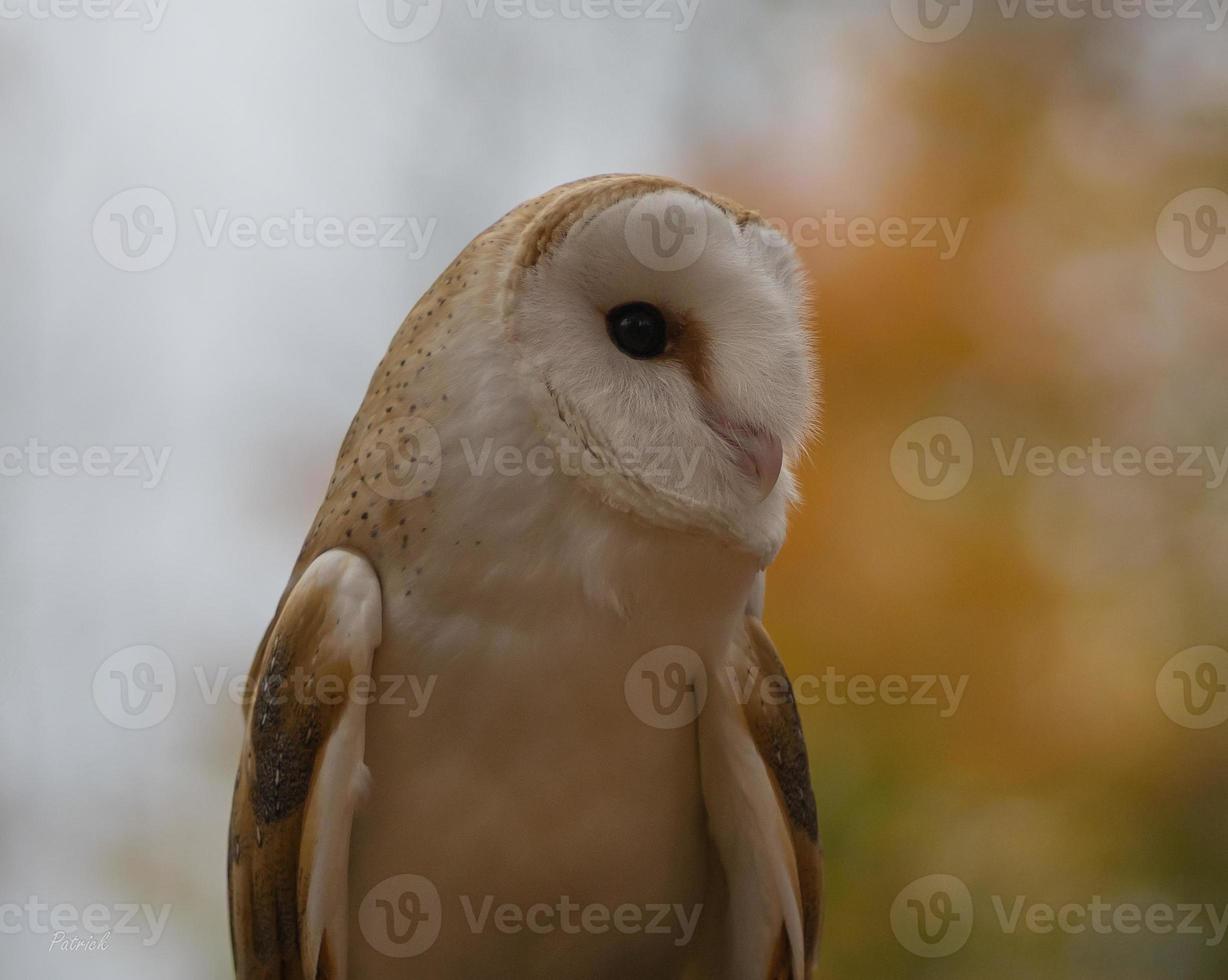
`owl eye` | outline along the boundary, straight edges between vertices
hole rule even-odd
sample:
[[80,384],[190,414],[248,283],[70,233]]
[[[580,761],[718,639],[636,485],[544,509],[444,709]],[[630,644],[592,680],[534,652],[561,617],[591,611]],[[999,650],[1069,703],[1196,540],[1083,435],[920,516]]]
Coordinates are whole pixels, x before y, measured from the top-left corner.
[[667,347],[668,327],[667,321],[661,310],[649,303],[635,302],[616,307],[607,314],[608,333],[612,341],[624,354],[637,359],[649,359],[661,355]]

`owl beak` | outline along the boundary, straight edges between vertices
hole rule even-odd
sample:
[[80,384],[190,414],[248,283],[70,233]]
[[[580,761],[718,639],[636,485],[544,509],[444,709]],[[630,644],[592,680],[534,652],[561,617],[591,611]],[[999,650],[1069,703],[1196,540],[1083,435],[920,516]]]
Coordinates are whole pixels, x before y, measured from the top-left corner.
[[760,502],[768,497],[778,482],[783,465],[783,447],[780,439],[772,433],[750,425],[732,422],[722,417],[711,419],[711,427],[734,451],[738,468],[758,489]]

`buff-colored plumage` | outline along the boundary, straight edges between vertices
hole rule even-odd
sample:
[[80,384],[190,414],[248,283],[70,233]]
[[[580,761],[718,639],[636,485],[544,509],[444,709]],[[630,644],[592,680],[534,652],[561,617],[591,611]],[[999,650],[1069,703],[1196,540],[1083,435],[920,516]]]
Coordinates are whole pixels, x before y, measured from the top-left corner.
[[[759,616],[763,570],[781,544],[795,461],[810,425],[812,374],[796,260],[745,209],[660,178],[606,176],[559,188],[516,209],[469,245],[415,307],[392,341],[340,450],[335,474],[253,666],[254,691],[232,813],[229,871],[232,937],[238,977],[794,977],[813,966],[819,922],[819,844],[804,745],[792,699],[766,696],[762,678],[783,675]],[[705,225],[705,249],[689,268],[644,267],[625,254],[637,207],[658,201]],[[498,907],[672,908],[671,930],[579,928],[505,928],[477,915],[486,899]],[[632,691],[642,657],[686,649],[696,717],[677,727],[646,721]],[[606,338],[602,318],[612,305],[640,300],[671,311],[671,347],[656,364],[624,358]],[[661,475],[643,462],[656,444],[679,450]],[[412,903],[388,890],[416,882]],[[560,466],[573,447],[584,467]],[[347,697],[321,697],[331,681]]]

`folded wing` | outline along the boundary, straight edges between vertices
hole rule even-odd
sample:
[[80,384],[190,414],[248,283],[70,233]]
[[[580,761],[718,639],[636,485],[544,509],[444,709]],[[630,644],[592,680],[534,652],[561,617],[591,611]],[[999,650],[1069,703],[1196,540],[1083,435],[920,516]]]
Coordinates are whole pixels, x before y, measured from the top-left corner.
[[821,851],[806,749],[791,686],[770,639],[759,620],[750,615],[715,677],[708,680],[708,699],[699,720],[701,775],[710,831],[723,869],[728,895],[729,920],[722,931],[727,946],[721,958],[728,978],[779,980],[803,980],[813,969],[818,947],[821,889]]
[[381,639],[381,599],[379,581],[369,562],[353,552],[337,548],[316,558],[293,587],[264,640],[253,670],[254,686],[232,808],[230,835],[229,889],[232,943],[238,979],[339,980],[345,976],[348,852],[354,810],[365,787],[364,745],[365,711],[373,654]]

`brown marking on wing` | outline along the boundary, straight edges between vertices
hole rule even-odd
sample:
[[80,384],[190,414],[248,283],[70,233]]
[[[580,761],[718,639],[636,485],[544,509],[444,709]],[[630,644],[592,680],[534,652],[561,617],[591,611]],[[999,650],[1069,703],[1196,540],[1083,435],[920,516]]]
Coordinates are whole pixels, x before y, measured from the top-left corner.
[[[320,753],[339,716],[345,698],[332,695],[348,688],[350,670],[345,662],[313,666],[312,659],[329,624],[332,589],[320,588],[291,597],[268,634],[257,660],[256,685],[249,709],[248,731],[237,778],[230,825],[230,858],[228,882],[232,944],[237,978],[303,980],[300,956],[297,890],[304,807]],[[328,685],[320,697],[320,683]]]
[[[816,958],[821,924],[821,896],[822,850],[819,835],[817,811],[804,736],[790,681],[769,636],[758,619],[747,616],[746,621],[747,650],[755,683],[750,685],[751,695],[745,706],[747,722],[757,749],[772,777],[783,811],[788,818],[798,870],[805,942],[804,958],[808,969],[812,969]],[[781,976],[789,976],[786,957],[786,970]],[[781,935],[787,950],[787,936]]]

